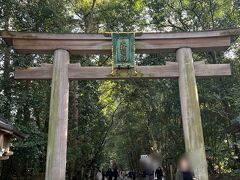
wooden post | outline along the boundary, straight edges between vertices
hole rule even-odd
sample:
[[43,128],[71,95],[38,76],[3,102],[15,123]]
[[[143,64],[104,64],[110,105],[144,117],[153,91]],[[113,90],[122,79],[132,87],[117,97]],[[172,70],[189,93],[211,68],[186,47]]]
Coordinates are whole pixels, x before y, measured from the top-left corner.
[[192,50],[189,48],[179,48],[176,55],[179,66],[179,87],[181,104],[182,118],[184,134],[185,146],[186,151],[190,158],[190,162],[195,174],[197,180],[208,180],[208,174],[206,157],[205,150],[203,134],[198,98],[198,94],[194,68],[192,54]]
[[69,52],[66,50],[59,49],[54,51],[54,61],[53,70],[51,91],[50,114],[49,122],[48,139],[47,156],[46,169],[46,173],[45,180],[65,180],[66,166],[67,141],[68,119],[68,112],[69,90],[68,70],[69,58]]

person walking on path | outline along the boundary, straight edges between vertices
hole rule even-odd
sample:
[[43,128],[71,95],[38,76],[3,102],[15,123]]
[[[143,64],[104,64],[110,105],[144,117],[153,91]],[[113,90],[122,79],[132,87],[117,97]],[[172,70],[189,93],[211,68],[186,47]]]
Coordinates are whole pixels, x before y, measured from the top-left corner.
[[162,167],[158,167],[158,168],[155,172],[155,174],[157,178],[157,180],[162,180],[163,178],[163,172],[161,168]]
[[183,156],[179,161],[178,170],[175,176],[175,180],[196,180],[196,177],[195,179],[194,174],[191,169],[189,163],[188,158],[185,156]]
[[113,174],[114,180],[118,180],[117,179],[119,176],[119,174],[116,168],[115,168],[113,172]]
[[132,174],[132,179],[135,180],[136,180],[136,173],[133,169]]
[[105,178],[106,174],[103,168],[102,171],[102,180],[107,180]]
[[106,178],[107,176],[108,180],[112,180],[113,174],[113,172],[111,168],[110,167],[106,173]]
[[97,180],[102,180],[103,178],[101,170],[98,170],[97,174],[96,175]]

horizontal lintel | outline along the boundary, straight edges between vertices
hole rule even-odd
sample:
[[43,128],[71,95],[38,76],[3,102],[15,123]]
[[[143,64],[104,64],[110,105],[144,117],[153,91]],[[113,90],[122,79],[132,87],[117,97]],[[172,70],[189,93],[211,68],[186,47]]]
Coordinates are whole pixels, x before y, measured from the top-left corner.
[[[69,64],[69,80],[106,80],[129,79],[150,79],[173,78],[178,78],[179,76],[178,63],[167,63],[166,65],[158,66],[138,66],[134,69],[115,70],[113,71],[112,67],[81,67],[80,64]],[[222,76],[226,76],[231,75],[231,71],[230,64],[205,64],[201,62],[195,62],[194,65],[196,77],[201,77]],[[51,63],[47,65],[45,63],[43,66],[24,69],[17,69],[15,72],[15,79],[30,80],[39,79],[37,80],[51,79],[52,75],[52,71],[53,67]]]
[[[10,45],[19,53],[53,53],[54,50],[59,49],[64,49],[68,50],[72,54],[111,54],[112,46],[112,41],[111,37],[107,37],[102,34],[65,34],[43,33],[33,33],[13,32],[3,31],[1,34],[3,39]],[[136,37],[136,53],[147,53],[170,52],[175,52],[178,48],[185,47],[190,47],[194,51],[202,51],[225,50],[231,45],[232,39],[240,34],[240,28],[238,29],[230,29],[214,31],[187,32],[155,33],[144,33],[140,36]]]

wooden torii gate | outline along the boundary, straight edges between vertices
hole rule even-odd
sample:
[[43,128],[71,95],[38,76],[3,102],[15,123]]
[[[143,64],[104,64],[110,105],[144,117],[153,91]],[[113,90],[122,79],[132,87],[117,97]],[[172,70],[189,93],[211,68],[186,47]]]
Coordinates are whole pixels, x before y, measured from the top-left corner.
[[16,70],[15,75],[15,79],[33,80],[42,79],[52,79],[50,111],[46,169],[45,180],[64,180],[66,171],[67,134],[68,120],[69,80],[98,80],[131,79],[149,79],[172,78],[178,78],[181,104],[181,108],[186,152],[190,154],[194,171],[198,180],[208,180],[207,166],[204,143],[197,88],[196,77],[224,76],[231,75],[230,64],[206,64],[203,62],[193,62],[192,51],[196,52],[207,51],[222,51],[227,49],[240,33],[240,29],[229,29],[225,30],[198,32],[166,33],[143,33],[142,36],[136,37],[136,53],[176,52],[176,56],[177,62],[170,63],[168,62],[162,66],[138,66],[134,69],[138,72],[131,74],[127,73],[119,76],[112,75],[112,67],[83,67],[79,64],[69,64],[70,54],[111,54],[112,48],[112,41],[111,37],[106,37],[102,34],[62,34],[10,32],[3,31],[2,36],[6,43],[14,48],[17,53],[39,53],[50,54],[54,53],[54,64],[44,64],[40,67]]

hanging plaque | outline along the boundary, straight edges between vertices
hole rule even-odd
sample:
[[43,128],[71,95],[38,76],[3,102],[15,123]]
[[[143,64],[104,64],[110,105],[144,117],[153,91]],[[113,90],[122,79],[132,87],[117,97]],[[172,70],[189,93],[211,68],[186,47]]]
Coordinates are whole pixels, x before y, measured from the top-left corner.
[[113,67],[118,69],[127,68],[133,68],[135,65],[135,33],[112,33],[112,47],[113,63]]

